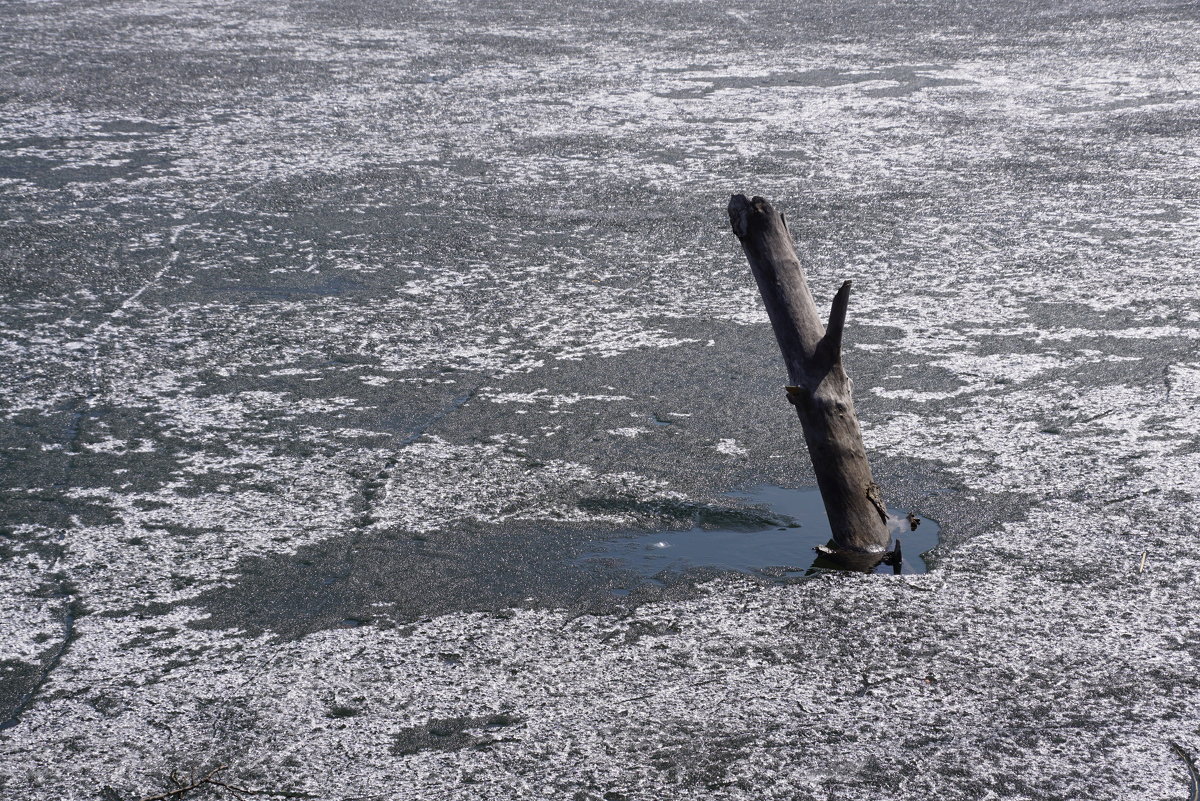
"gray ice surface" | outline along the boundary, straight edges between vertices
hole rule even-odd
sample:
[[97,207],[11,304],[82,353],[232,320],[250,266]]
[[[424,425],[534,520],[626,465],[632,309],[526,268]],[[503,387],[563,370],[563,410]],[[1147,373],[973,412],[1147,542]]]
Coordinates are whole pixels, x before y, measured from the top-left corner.
[[[1178,2],[539,2],[7,1],[0,6],[0,471],[0,796],[20,801],[144,799],[216,768],[235,786],[349,799],[1014,799],[1164,800],[1187,797],[1185,765],[1168,743],[1200,753],[1200,489],[1200,152],[1200,7]],[[844,278],[855,279],[846,353],[869,453],[889,504],[941,521],[943,539],[925,576],[828,576],[780,587],[729,574],[612,597],[626,576],[571,566],[605,532],[673,530],[735,489],[811,484],[775,345],[723,207],[733,191],[767,195],[786,212],[822,306]],[[211,785],[189,796],[233,797]]]

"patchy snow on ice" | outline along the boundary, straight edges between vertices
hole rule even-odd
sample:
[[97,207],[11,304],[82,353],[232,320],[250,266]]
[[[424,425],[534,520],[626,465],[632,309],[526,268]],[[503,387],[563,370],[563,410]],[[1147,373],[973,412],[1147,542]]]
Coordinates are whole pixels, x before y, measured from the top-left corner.
[[[1032,10],[1019,4],[753,4],[725,12],[703,4],[278,6],[135,0],[114,5],[15,5],[1,30],[0,185],[0,416],[5,478],[1,525],[0,795],[30,800],[156,797],[223,764],[231,786],[332,798],[826,799],[1075,798],[1147,801],[1185,796],[1188,775],[1169,743],[1200,754],[1195,641],[1200,414],[1199,205],[1194,174],[1200,21],[1186,4],[1084,2]],[[822,314],[843,279],[855,280],[845,350],[870,459],[887,495],[939,520],[945,538],[925,576],[819,576],[768,588],[736,576],[646,589],[611,581],[592,588],[625,604],[617,613],[536,586],[582,576],[567,542],[679,527],[734,488],[810,481],[777,350],[723,206],[739,190],[768,197],[785,212]],[[355,596],[349,579],[379,585],[391,580],[418,600],[403,614],[386,586]],[[469,597],[489,570],[514,608]],[[294,618],[334,621],[286,633]]]

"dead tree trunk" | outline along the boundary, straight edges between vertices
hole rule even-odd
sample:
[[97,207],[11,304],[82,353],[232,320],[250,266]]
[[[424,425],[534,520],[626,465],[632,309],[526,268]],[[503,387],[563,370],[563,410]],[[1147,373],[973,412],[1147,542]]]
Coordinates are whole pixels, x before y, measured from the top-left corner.
[[731,198],[728,210],[733,229],[740,240],[763,299],[789,374],[788,399],[796,407],[832,530],[833,540],[840,550],[865,554],[883,554],[889,539],[886,508],[868,465],[852,398],[852,383],[841,365],[841,341],[852,282],[846,280],[834,298],[827,326],[822,326],[799,259],[782,216],[761,196],[750,200],[739,194]]

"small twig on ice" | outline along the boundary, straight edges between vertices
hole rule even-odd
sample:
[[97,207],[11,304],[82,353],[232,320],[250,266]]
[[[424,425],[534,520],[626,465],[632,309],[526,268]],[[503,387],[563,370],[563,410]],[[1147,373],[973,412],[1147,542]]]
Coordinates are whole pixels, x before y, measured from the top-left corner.
[[[642,700],[658,695],[662,690],[657,691],[634,697],[620,700],[615,702],[619,704],[628,703],[633,701]],[[723,680],[723,678],[714,678],[690,684],[691,688],[709,685]]]
[[224,788],[238,795],[251,795],[268,796],[288,798],[318,798],[318,796],[311,794],[299,791],[265,790],[257,790],[244,788],[218,781],[213,780],[209,783]]
[[[190,791],[198,788],[206,784],[213,783],[213,776],[229,767],[225,765],[219,765],[204,777],[187,785],[181,787],[175,790],[166,792],[153,796],[141,799],[141,801],[162,801],[182,795]],[[178,782],[172,771],[171,777],[173,781]]]
[[260,790],[250,789],[227,783],[214,778],[218,773],[227,769],[227,765],[219,765],[202,778],[184,785],[173,770],[169,775],[171,780],[180,785],[177,789],[139,800],[142,801],[160,801],[181,796],[186,793],[206,785],[222,788],[232,793],[239,798],[250,795],[259,796],[268,796],[286,798],[316,798],[320,796],[298,791],[272,790]]
[[1188,801],[1200,801],[1200,774],[1192,757],[1177,743],[1173,741],[1168,741],[1171,747],[1184,761],[1187,767],[1190,781],[1190,789],[1188,797]]
[[933,588],[925,587],[919,585],[913,584],[903,579],[897,579],[898,582],[912,589],[924,592],[932,592],[935,590]]
[[652,697],[658,693],[649,693],[643,695],[637,696],[630,698],[620,700],[615,703],[621,704],[628,703],[639,700],[643,700]]

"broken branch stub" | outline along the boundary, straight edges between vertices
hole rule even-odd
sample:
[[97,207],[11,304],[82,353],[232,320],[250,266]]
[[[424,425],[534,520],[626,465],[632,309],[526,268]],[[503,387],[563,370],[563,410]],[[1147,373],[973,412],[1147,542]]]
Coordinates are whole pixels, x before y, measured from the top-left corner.
[[870,471],[852,398],[852,383],[842,366],[841,343],[852,282],[846,280],[834,298],[827,327],[822,325],[799,259],[783,218],[763,197],[748,198],[739,194],[732,197],[728,209],[733,230],[740,240],[764,302],[789,375],[788,399],[797,409],[836,545],[846,551],[872,554],[885,552],[889,539],[886,508]]

